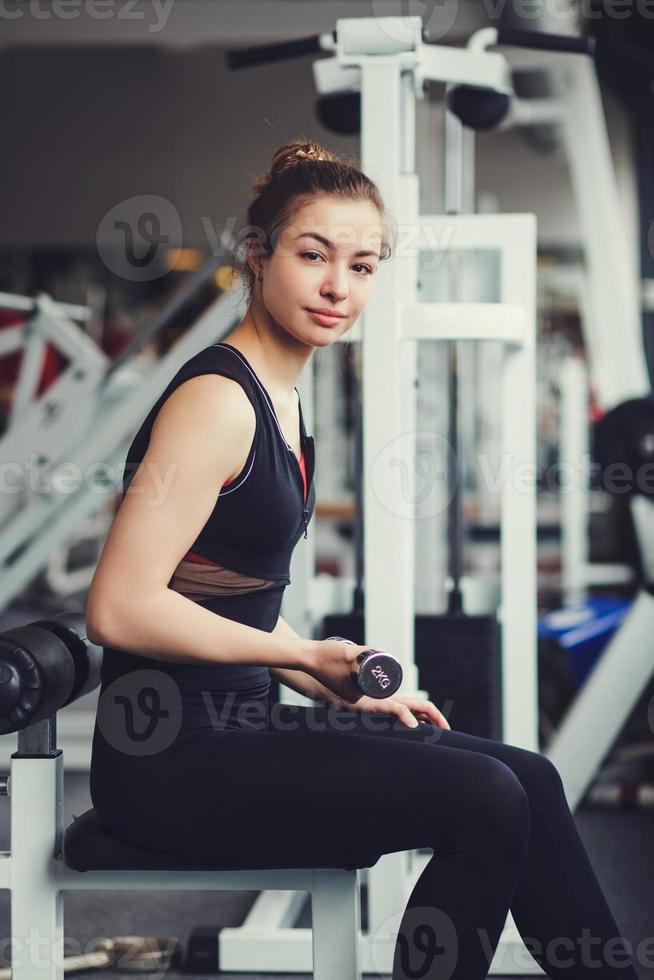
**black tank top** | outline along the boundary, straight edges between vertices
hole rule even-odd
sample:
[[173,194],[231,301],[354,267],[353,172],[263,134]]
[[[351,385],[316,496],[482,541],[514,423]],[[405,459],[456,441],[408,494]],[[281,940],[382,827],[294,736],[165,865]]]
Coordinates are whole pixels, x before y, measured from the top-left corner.
[[[294,546],[306,532],[315,508],[314,468],[315,460],[314,439],[306,433],[300,401],[299,406],[301,447],[306,470],[307,496],[300,462],[281,429],[271,398],[244,355],[229,343],[218,343],[199,352],[179,369],[147,416],[135,436],[127,454],[123,476],[123,497],[146,451],[156,415],[169,395],[189,378],[212,373],[226,376],[239,383],[249,398],[256,415],[256,431],[245,465],[236,478],[219,489],[214,509],[188,552],[243,574],[269,580],[273,586],[239,595],[214,595],[193,601],[225,617],[271,633],[277,622],[286,585],[290,584],[290,562]],[[101,691],[117,677],[134,670],[160,669],[173,678],[182,693],[235,690],[259,696],[270,687],[270,675],[267,666],[232,663],[179,663],[142,656],[112,647],[104,647]]]

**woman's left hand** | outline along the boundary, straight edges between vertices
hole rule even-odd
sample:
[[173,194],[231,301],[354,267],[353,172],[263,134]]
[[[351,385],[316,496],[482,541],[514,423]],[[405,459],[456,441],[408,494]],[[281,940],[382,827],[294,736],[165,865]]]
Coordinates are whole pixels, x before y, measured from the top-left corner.
[[451,727],[442,712],[431,702],[416,696],[396,694],[391,697],[383,699],[372,698],[364,695],[354,703],[342,704],[352,710],[375,713],[395,714],[407,727],[416,728],[421,720],[449,730]]

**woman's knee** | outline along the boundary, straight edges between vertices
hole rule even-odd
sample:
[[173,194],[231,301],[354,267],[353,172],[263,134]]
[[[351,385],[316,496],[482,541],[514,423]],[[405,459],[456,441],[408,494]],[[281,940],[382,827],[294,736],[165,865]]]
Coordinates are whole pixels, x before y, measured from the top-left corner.
[[507,828],[509,832],[516,833],[521,836],[529,832],[530,812],[529,801],[525,788],[516,774],[511,768],[500,760],[492,759],[493,764],[489,768],[488,781],[488,797],[492,814],[502,826]]
[[513,747],[513,753],[508,763],[518,777],[533,805],[539,799],[550,798],[554,796],[565,795],[562,779],[558,770],[549,758],[537,752]]
[[458,839],[460,844],[469,846],[476,843],[500,851],[507,857],[516,855],[521,859],[526,852],[531,829],[531,816],[528,796],[519,779],[510,767],[497,758],[488,756],[477,756],[466,774],[467,779],[468,805],[460,815]]
[[564,788],[561,775],[552,761],[547,757],[538,753],[532,753],[534,757],[533,764],[536,770],[538,778],[544,782],[548,787],[554,790],[563,792]]

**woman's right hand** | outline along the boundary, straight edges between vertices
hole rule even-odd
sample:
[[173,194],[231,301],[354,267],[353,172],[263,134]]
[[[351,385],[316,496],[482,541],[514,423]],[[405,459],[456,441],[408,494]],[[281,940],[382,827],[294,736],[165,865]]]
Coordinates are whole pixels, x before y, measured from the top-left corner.
[[358,670],[356,662],[358,656],[371,649],[370,646],[363,646],[339,640],[327,639],[313,641],[308,662],[303,669],[336,695],[352,705],[364,696],[353,678]]

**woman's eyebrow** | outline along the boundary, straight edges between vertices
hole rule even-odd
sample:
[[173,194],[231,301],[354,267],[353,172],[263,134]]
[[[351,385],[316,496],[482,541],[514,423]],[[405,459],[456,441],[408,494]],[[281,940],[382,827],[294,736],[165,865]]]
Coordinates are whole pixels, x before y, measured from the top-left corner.
[[[305,237],[315,238],[322,243],[328,248],[335,251],[336,246],[325,237],[315,232],[306,232],[296,236],[296,240]],[[379,255],[376,251],[362,250],[354,253],[354,257],[364,257],[371,256],[379,258]]]

